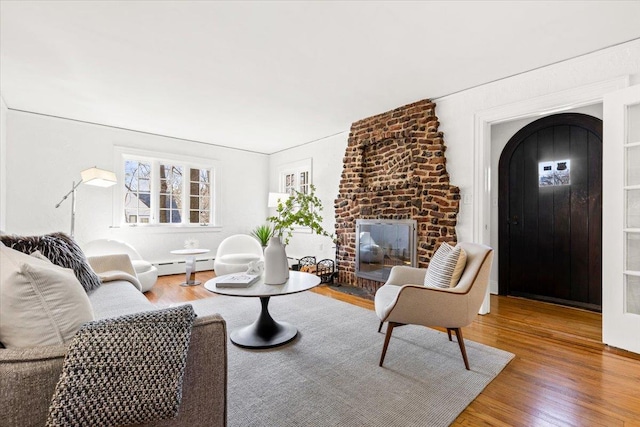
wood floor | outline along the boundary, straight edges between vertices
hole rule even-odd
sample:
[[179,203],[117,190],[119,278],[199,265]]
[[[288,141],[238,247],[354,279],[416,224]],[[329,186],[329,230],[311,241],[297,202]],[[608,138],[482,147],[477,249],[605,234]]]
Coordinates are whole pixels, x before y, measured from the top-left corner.
[[[465,338],[514,353],[516,356],[504,370],[456,420],[454,426],[640,426],[640,356],[601,344],[601,314],[539,302],[500,296],[491,296],[491,314],[477,317],[473,324],[463,329]],[[161,277],[153,290],[145,294],[152,303],[164,304],[213,297],[203,286],[180,287],[179,283],[184,280],[184,275]],[[373,310],[373,301],[339,292],[322,285],[315,292]],[[214,276],[213,272],[199,272],[196,278],[204,282]]]

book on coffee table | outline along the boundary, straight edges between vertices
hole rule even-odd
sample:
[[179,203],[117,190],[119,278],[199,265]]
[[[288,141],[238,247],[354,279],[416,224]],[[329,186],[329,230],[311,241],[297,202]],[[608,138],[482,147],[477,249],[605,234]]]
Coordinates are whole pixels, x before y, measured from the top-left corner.
[[224,276],[218,281],[216,281],[216,286],[222,288],[238,288],[247,287],[256,282],[260,276],[244,273],[237,273]]

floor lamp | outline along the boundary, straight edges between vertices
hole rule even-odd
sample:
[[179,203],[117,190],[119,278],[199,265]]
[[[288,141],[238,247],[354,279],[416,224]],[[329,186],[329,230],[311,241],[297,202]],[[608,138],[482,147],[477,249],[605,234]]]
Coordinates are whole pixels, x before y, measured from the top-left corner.
[[72,184],[72,188],[69,192],[65,194],[60,202],[54,208],[59,208],[62,203],[71,195],[71,221],[70,236],[74,238],[74,230],[76,205],[75,201],[76,197],[76,189],[83,183],[90,185],[102,187],[109,187],[115,185],[117,181],[114,173],[106,170],[100,169],[96,167],[94,167],[81,171],[81,181],[77,183],[73,180]]

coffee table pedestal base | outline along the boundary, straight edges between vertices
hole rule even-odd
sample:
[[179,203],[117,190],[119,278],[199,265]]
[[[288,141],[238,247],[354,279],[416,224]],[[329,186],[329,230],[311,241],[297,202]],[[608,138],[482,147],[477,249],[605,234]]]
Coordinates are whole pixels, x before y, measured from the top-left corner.
[[298,332],[296,328],[287,322],[277,322],[271,316],[268,310],[269,297],[260,297],[262,309],[258,319],[252,324],[234,331],[230,335],[230,339],[232,343],[240,347],[258,349],[264,349],[276,347],[283,345],[291,341],[296,337]]

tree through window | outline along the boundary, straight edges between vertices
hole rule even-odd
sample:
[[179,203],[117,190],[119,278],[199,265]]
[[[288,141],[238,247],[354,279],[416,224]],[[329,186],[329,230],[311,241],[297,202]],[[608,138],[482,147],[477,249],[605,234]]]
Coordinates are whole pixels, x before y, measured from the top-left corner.
[[182,190],[183,182],[183,178],[182,167],[168,164],[159,164],[160,185],[159,206],[159,223],[181,223]]
[[145,159],[124,159],[124,218],[126,223],[135,224],[155,223],[160,224],[196,224],[207,225],[213,223],[212,198],[212,190],[213,168],[197,167],[180,162]]
[[150,182],[151,170],[151,165],[146,162],[142,162],[134,160],[126,160],[125,163],[125,205],[125,221],[128,223],[149,223],[151,216],[151,186]]

